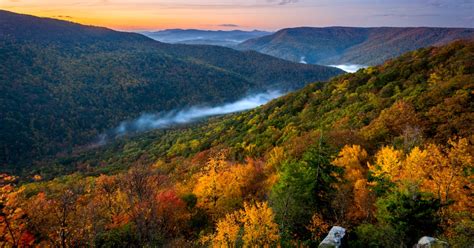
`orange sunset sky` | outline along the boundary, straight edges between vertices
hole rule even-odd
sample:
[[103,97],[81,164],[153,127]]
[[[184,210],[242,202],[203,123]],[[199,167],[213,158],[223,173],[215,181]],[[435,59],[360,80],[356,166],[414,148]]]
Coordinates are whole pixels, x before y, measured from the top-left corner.
[[272,31],[285,27],[306,26],[431,26],[458,27],[474,27],[473,8],[474,0],[355,0],[351,1],[329,0],[179,0],[20,0],[0,0],[0,9],[46,17],[58,18],[81,23],[108,27],[120,30],[154,30],[171,28],[230,29],[260,29]]

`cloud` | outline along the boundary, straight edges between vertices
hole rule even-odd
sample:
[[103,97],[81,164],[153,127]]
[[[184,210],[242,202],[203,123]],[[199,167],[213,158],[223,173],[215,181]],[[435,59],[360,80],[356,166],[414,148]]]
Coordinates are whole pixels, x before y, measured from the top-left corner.
[[455,7],[459,8],[468,7],[472,7],[474,4],[474,2],[471,0],[432,0],[428,2],[428,5],[438,8],[442,8]]
[[298,63],[307,64],[306,57],[305,56],[301,56],[300,61],[300,62]]
[[385,14],[381,14],[371,15],[374,17],[398,17],[402,18],[419,17],[436,17],[441,15],[439,14],[405,14],[391,13],[387,13]]
[[234,24],[221,24],[217,26],[224,27],[240,27],[240,25]]
[[53,18],[57,18],[68,19],[74,19],[74,17],[66,15],[56,15],[58,16],[53,16]]
[[267,0],[267,2],[272,3],[277,3],[279,5],[284,5],[296,3],[300,0]]
[[[263,0],[229,1],[221,1],[209,2],[197,0],[192,1],[190,0],[176,0],[173,2],[163,2],[157,1],[147,0],[139,4],[140,7],[154,8],[167,9],[199,9],[254,9],[267,8],[280,5],[285,5],[299,2],[299,0]],[[118,8],[129,8],[132,6],[137,6],[137,3],[131,3],[131,0],[127,0],[119,1],[113,3],[108,0],[97,0],[92,3],[87,4],[87,6],[112,6]]]

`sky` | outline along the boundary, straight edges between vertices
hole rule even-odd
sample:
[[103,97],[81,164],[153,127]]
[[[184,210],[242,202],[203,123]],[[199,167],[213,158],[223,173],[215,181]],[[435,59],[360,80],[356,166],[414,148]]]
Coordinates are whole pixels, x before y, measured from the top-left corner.
[[251,30],[256,29],[272,31],[287,27],[310,26],[320,27],[329,26],[358,26],[363,27],[386,26],[425,26],[448,27],[467,27],[474,28],[474,0],[354,0],[350,1],[334,0],[0,0],[0,9],[21,13],[67,20],[84,24],[103,26],[119,30],[139,31],[148,30],[158,30],[170,28],[193,28],[215,30],[225,30],[234,29]]

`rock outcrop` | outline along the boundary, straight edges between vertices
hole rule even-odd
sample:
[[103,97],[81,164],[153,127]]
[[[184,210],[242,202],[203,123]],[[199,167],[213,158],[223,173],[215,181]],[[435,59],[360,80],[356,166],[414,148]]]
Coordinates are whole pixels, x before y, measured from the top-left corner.
[[326,237],[324,239],[319,245],[319,248],[337,248],[341,247],[342,241],[345,235],[346,229],[342,227],[338,226],[333,226]]
[[415,246],[415,248],[447,248],[449,247],[448,243],[432,237],[425,236],[421,238]]

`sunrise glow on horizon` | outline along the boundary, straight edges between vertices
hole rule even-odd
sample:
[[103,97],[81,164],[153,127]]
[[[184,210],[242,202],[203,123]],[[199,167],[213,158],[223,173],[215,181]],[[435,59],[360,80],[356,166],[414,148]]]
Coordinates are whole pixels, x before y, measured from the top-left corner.
[[235,29],[250,30],[257,29],[273,31],[286,27],[307,26],[421,26],[457,27],[474,27],[473,6],[473,1],[459,0],[450,1],[446,0],[414,0],[388,1],[366,0],[345,1],[317,0],[176,0],[79,0],[75,1],[67,0],[0,0],[0,9],[26,14],[61,19],[84,24],[102,26],[120,30],[155,30],[171,28],[192,28],[216,30],[226,30]]

